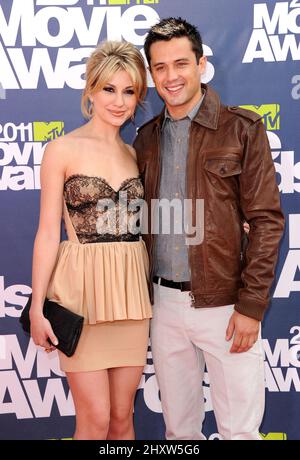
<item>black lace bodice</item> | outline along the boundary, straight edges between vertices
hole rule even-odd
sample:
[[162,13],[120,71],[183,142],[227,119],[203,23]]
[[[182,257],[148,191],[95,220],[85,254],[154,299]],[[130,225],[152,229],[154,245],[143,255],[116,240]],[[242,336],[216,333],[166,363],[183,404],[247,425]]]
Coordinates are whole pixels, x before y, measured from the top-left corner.
[[83,244],[88,243],[104,242],[127,241],[135,241],[139,239],[140,229],[140,215],[144,193],[143,186],[140,177],[131,177],[122,182],[118,190],[114,190],[104,178],[97,176],[89,176],[81,174],[75,174],[68,177],[64,185],[64,197],[71,221],[75,230],[79,242]]

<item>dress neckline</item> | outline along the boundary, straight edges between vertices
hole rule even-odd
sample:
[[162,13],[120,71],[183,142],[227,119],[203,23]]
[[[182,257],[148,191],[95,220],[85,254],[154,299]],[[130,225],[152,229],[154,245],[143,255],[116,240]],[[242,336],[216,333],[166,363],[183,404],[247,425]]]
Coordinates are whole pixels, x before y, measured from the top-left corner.
[[127,178],[121,182],[120,187],[116,190],[114,189],[105,178],[101,176],[97,176],[82,174],[76,173],[78,174],[72,174],[66,178],[65,183],[64,181],[64,186],[70,181],[78,177],[83,177],[88,178],[97,179],[101,181],[107,185],[113,192],[117,193],[126,185],[131,182],[131,181],[140,179],[140,173],[138,176],[134,176]]

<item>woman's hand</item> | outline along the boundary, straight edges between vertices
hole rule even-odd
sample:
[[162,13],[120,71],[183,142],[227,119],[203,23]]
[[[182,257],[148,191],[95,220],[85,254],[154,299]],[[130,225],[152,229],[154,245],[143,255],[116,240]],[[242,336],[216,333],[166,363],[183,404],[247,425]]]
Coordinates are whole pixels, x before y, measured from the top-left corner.
[[[31,336],[35,344],[40,346],[44,348],[47,353],[55,350],[58,344],[58,340],[54,333],[50,323],[46,317],[40,312],[31,312],[30,315],[31,331]],[[48,343],[50,339],[51,343]]]

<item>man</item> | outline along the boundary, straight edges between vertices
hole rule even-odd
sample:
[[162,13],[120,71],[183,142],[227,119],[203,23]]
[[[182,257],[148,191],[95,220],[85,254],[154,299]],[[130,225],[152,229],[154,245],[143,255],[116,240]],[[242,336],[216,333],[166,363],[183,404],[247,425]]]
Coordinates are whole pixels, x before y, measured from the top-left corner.
[[[145,42],[145,52],[157,91],[166,104],[163,113],[141,127],[135,143],[140,170],[144,180],[146,200],[149,206],[148,226],[159,220],[159,212],[154,213],[155,219],[151,219],[151,203],[152,199],[192,200],[192,223],[197,222],[200,199],[204,202],[203,239],[193,244],[184,232],[180,236],[174,229],[168,235],[162,231],[157,235],[149,233],[144,235],[150,259],[150,291],[154,303],[151,336],[154,364],[159,385],[167,439],[203,439],[201,428],[204,417],[204,398],[201,385],[206,364],[210,381],[211,396],[219,432],[224,439],[259,439],[259,428],[264,410],[264,366],[259,326],[269,301],[269,290],[273,279],[279,241],[283,230],[283,222],[274,168],[264,127],[256,114],[239,108],[223,106],[217,94],[207,85],[199,84],[206,65],[200,34],[195,27],[180,18],[168,18],[161,21],[150,29]],[[248,248],[243,252],[243,224],[245,220],[250,224]],[[170,220],[179,225],[175,217]],[[183,217],[181,226],[186,227]],[[163,222],[157,226],[161,230]]]

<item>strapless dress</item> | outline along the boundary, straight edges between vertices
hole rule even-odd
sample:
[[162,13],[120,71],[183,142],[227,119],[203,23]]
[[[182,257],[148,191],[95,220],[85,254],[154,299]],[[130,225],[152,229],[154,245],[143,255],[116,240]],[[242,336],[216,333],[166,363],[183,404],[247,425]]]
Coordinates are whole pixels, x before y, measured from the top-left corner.
[[114,190],[104,178],[97,176],[87,176],[79,173],[68,177],[64,185],[64,207],[63,218],[68,239],[60,243],[57,260],[48,286],[47,297],[76,313],[84,316],[84,327],[75,354],[69,358],[59,351],[60,364],[63,371],[67,372],[90,371],[116,367],[141,366],[145,364],[148,344],[149,320],[152,314],[148,291],[148,258],[146,249],[140,234],[140,216],[144,191],[140,177],[129,178],[122,182],[118,190]]

